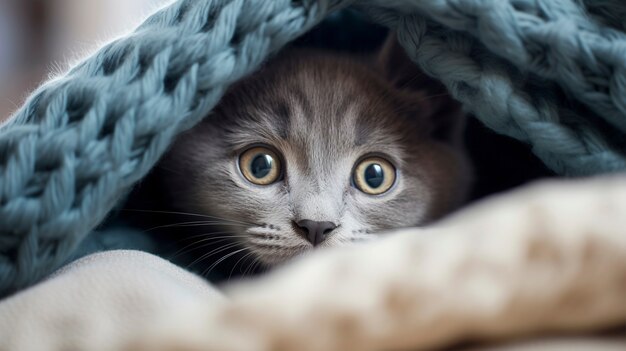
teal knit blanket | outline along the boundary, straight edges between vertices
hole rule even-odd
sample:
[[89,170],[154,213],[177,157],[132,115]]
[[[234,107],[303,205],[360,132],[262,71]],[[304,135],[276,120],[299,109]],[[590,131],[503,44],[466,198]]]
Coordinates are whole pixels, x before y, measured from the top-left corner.
[[200,0],[179,0],[149,18],[131,34],[107,45],[62,76],[42,85],[0,129],[0,297],[34,283],[68,260],[85,238],[137,182],[148,173],[178,133],[193,126],[210,112],[230,84],[255,70],[265,59],[324,19],[330,12],[349,5],[394,30],[411,58],[426,72],[442,81],[467,110],[496,132],[524,141],[555,172],[566,175],[587,175],[626,169],[626,2],[619,0]]

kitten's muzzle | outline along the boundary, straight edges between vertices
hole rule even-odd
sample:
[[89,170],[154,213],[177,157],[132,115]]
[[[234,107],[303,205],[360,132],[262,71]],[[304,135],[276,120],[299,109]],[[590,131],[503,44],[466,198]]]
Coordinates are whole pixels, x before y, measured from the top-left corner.
[[301,229],[305,238],[311,243],[316,246],[323,242],[328,234],[329,234],[338,226],[332,222],[324,221],[314,221],[305,219],[295,222],[296,226]]

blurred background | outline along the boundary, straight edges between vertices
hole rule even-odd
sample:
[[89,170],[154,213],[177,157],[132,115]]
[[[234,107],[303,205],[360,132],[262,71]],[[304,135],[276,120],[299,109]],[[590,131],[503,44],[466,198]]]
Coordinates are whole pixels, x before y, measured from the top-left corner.
[[153,11],[173,0],[0,0],[0,121],[5,119],[20,106],[29,93],[49,77],[63,72],[73,63],[93,51],[101,45],[131,30]]

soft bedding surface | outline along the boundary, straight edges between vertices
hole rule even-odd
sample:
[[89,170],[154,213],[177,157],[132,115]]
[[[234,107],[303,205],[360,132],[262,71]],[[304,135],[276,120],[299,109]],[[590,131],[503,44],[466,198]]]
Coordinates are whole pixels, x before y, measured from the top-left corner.
[[[381,241],[348,248],[319,251],[263,278],[222,287],[220,292],[203,280],[155,256],[135,251],[111,251],[82,258],[39,284],[0,303],[0,350],[265,350],[433,350],[471,340],[470,349],[481,350],[616,350],[625,348],[624,329],[626,325],[626,178],[622,176],[579,181],[542,183],[484,201],[462,211],[431,229],[401,229]],[[595,334],[608,329],[614,333]]]

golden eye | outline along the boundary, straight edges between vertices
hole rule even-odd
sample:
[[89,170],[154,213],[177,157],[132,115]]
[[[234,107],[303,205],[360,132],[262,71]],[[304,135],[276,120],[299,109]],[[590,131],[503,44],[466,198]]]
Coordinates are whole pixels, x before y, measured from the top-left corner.
[[278,180],[281,174],[281,165],[280,160],[276,153],[265,147],[254,147],[242,153],[239,158],[239,167],[244,177],[253,184],[262,185],[268,185]]
[[360,161],[355,168],[353,178],[355,186],[364,193],[372,195],[376,195],[381,194],[389,190],[395,182],[396,176],[396,169],[390,162],[380,157],[369,157]]

